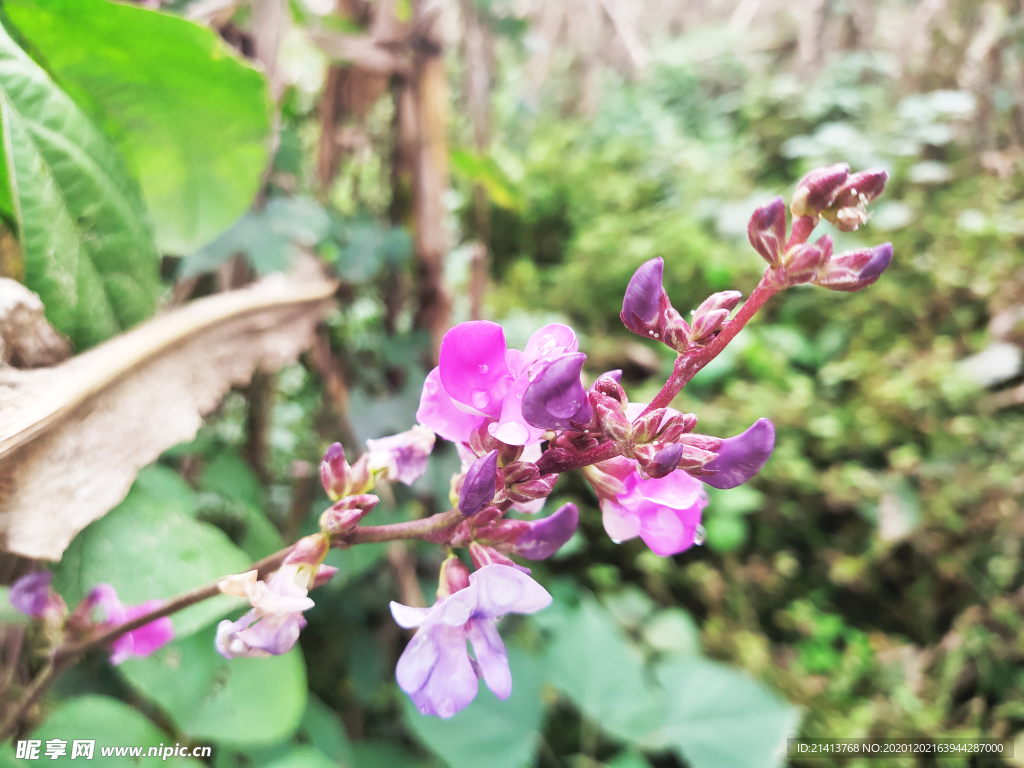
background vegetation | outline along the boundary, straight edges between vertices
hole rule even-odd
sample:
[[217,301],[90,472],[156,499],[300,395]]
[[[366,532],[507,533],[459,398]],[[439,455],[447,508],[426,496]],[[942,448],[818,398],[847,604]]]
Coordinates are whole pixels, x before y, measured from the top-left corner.
[[[533,571],[557,598],[551,610],[504,626],[517,688],[504,705],[487,692],[450,722],[420,717],[393,683],[394,663],[406,639],[386,613],[389,599],[432,602],[441,553],[435,546],[371,545],[329,555],[342,574],[318,592],[300,648],[278,659],[224,661],[213,651],[213,625],[232,605],[205,604],[175,618],[179,640],[157,655],[111,668],[98,656],[67,675],[36,714],[35,738],[108,733],[122,742],[212,743],[217,766],[645,766],[741,767],[779,764],[783,736],[983,736],[1016,739],[1024,729],[1024,374],[1024,261],[1019,250],[1024,229],[1024,43],[1019,2],[642,2],[606,0],[326,3],[166,2],[160,14],[101,1],[5,0],[0,70],[11,194],[1,198],[3,271],[41,294],[50,321],[82,350],[151,315],[157,306],[239,286],[312,252],[342,279],[338,303],[308,355],[228,396],[196,437],[142,472],[125,502],[79,534],[54,570],[69,605],[100,580],[114,584],[127,603],[168,595],[243,566],[309,530],[326,502],[313,471],[327,443],[341,438],[347,446],[409,427],[439,332],[474,315],[502,321],[512,344],[552,318],[569,322],[581,336],[590,375],[621,367],[631,400],[647,400],[672,368],[665,349],[636,341],[616,319],[627,279],[644,259],[664,257],[667,289],[681,311],[728,287],[750,292],[764,266],[744,239],[749,212],[823,162],[886,167],[892,179],[868,227],[837,239],[840,249],[892,239],[896,258],[879,283],[853,296],[801,288],[782,295],[678,399],[709,434],[731,435],[766,415],[779,430],[774,457],[753,483],[710,497],[705,545],[672,558],[657,558],[638,541],[612,545],[583,480],[563,478],[548,506],[571,499],[581,506],[580,532],[556,558]],[[369,523],[447,509],[448,477],[458,461],[448,445],[415,489],[392,488]],[[70,168],[54,134],[73,138],[91,174]],[[33,661],[6,656],[11,680],[25,682]],[[27,565],[11,557],[5,566],[12,577]],[[263,77],[239,59],[262,62]]]

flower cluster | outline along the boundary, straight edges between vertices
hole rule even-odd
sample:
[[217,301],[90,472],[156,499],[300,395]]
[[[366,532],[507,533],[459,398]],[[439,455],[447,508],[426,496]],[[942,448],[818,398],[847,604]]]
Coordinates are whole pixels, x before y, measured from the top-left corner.
[[[729,490],[753,478],[768,461],[775,444],[775,427],[764,417],[737,436],[721,437],[697,432],[698,416],[671,408],[674,398],[699,370],[723,350],[761,306],[777,291],[806,283],[837,291],[856,291],[876,281],[893,258],[890,243],[836,255],[829,235],[807,242],[822,218],[847,233],[867,220],[867,205],[882,192],[887,176],[883,170],[851,174],[845,164],[814,170],[799,182],[790,205],[790,222],[781,197],[755,210],[747,228],[751,244],[769,265],[763,279],[744,303],[738,291],[713,293],[684,320],[663,286],[665,263],[658,257],[639,266],[626,288],[620,318],[633,333],[673,348],[677,356],[671,376],[650,403],[630,403],[617,370],[584,381],[585,356],[571,327],[549,324],[532,335],[522,350],[508,348],[502,326],[488,321],[463,322],[448,331],[441,344],[438,364],[426,377],[412,430],[366,443],[366,451],[350,464],[340,443],[329,446],[319,470],[324,488],[333,503],[320,517],[320,533],[302,538],[262,580],[257,569],[222,580],[219,591],[247,599],[250,607],[240,618],[219,623],[215,647],[225,657],[278,655],[293,647],[306,623],[303,613],[314,606],[308,592],[330,579],[335,570],[322,564],[330,547],[403,538],[420,538],[448,547],[448,556],[441,568],[436,602],[429,609],[391,603],[393,618],[403,628],[417,630],[397,664],[396,681],[423,713],[449,718],[475,699],[480,677],[500,699],[510,695],[513,680],[497,623],[507,613],[531,614],[547,606],[552,598],[516,559],[542,560],[555,554],[576,532],[580,510],[568,502],[546,517],[537,517],[563,472],[581,469],[598,499],[605,531],[617,543],[638,537],[657,555],[671,557],[703,541],[701,518],[709,499],[704,487]],[[451,510],[420,521],[373,527],[359,525],[380,500],[369,491],[385,479],[411,485],[424,474],[436,437],[453,442],[462,464],[451,480]],[[86,632],[142,617],[153,605],[123,608],[110,586],[97,587],[70,618],[45,576],[31,573],[12,588],[11,603],[58,631]],[[164,617],[115,639],[111,661],[151,652],[174,636],[170,621]],[[105,614],[99,624],[91,615],[98,606]]]

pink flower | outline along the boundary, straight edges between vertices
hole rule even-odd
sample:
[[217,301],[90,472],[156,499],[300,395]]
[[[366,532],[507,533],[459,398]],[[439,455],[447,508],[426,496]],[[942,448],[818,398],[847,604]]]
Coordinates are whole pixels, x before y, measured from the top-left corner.
[[[497,629],[496,620],[509,612],[532,614],[548,606],[552,599],[546,590],[525,574],[513,567],[495,564],[485,566],[469,576],[469,586],[460,589],[430,608],[408,607],[392,601],[391,610],[397,623],[404,628],[418,627],[418,631],[406,647],[396,667],[396,678],[399,685],[411,698],[421,713],[448,718],[464,708],[476,697],[480,676],[499,699],[506,699],[511,694],[512,682],[506,649]],[[472,643],[475,659],[470,657],[466,646],[467,640]]]
[[[112,643],[111,664],[118,665],[131,656],[146,657],[174,639],[174,629],[170,617],[161,617],[121,636]],[[114,588],[108,584],[99,584],[90,593],[86,600],[89,604],[99,606],[105,614],[105,625],[117,626],[138,618],[158,608],[164,603],[160,600],[149,600],[138,606],[125,607],[120,601]]]
[[424,474],[435,440],[433,431],[418,424],[409,430],[398,434],[378,439],[367,440],[367,465],[369,470],[377,476],[411,485]]
[[442,341],[439,366],[429,374],[423,388],[417,420],[444,438],[457,443],[467,442],[470,433],[488,420],[494,420],[487,428],[492,436],[508,445],[526,445],[539,441],[545,431],[529,424],[522,415],[522,398],[533,377],[549,362],[577,352],[578,342],[572,329],[562,324],[551,324],[540,329],[531,336],[524,351],[508,349],[501,325],[487,321],[472,321],[460,324],[449,330]]

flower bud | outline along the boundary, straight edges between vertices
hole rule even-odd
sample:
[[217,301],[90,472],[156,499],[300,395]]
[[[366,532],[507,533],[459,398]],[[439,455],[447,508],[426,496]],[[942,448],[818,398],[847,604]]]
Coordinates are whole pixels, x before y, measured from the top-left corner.
[[640,335],[647,335],[647,330],[643,324],[652,325],[657,318],[664,293],[663,284],[664,260],[658,257],[646,262],[638,268],[632,277],[624,294],[623,307],[620,317],[626,326]]
[[295,566],[295,573],[296,583],[308,590],[315,582],[319,572],[319,567],[329,551],[330,543],[328,536],[323,533],[318,533],[304,537],[294,544],[282,563],[282,569],[291,566]]
[[774,447],[775,431],[773,424],[767,418],[761,418],[745,431],[739,435],[723,440],[715,458],[704,466],[704,470],[714,473],[700,478],[706,484],[719,489],[729,489],[744,483],[759,472],[770,456]]
[[[622,409],[624,410],[628,404],[628,398],[620,383],[621,375],[621,371],[615,371],[602,374],[594,383],[591,388],[591,392],[600,394],[614,401],[618,402]],[[618,377],[611,376],[612,373],[617,373]],[[592,403],[595,401],[591,398]]]
[[891,262],[893,251],[891,243],[885,243],[874,248],[863,249],[834,256],[819,270],[813,282],[817,285],[834,291],[854,292],[874,283]]
[[579,514],[576,505],[568,502],[547,518],[529,522],[527,530],[521,535],[515,543],[513,551],[523,557],[533,560],[545,559],[556,553],[574,534],[578,524]]
[[854,231],[867,220],[866,206],[882,193],[888,177],[887,171],[879,169],[873,169],[850,175],[838,191],[834,200],[827,211],[823,211],[823,216],[833,223],[840,230],[846,232]]
[[437,599],[440,601],[469,586],[469,570],[459,557],[451,555],[442,563],[439,574],[439,581],[437,591]]
[[656,439],[661,430],[663,422],[670,411],[666,408],[658,408],[641,415],[631,424],[630,439],[636,443],[649,443]]
[[508,499],[517,504],[525,503],[549,496],[557,482],[558,474],[552,474],[542,475],[507,486],[505,491]]
[[592,417],[591,405],[581,382],[580,376],[586,355],[582,353],[563,355],[547,363],[538,371],[525,390],[522,400],[522,414],[527,423],[539,429],[570,429],[573,423],[588,423]]
[[670,414],[666,420],[662,423],[660,431],[657,436],[659,440],[665,443],[673,443],[678,442],[682,435],[692,432],[696,425],[698,420],[696,415],[691,413],[683,414],[676,412],[672,412],[670,408]]
[[791,286],[812,281],[816,277],[818,270],[832,255],[832,240],[829,235],[825,235],[814,243],[803,243],[796,245],[785,255],[784,266],[786,286]]
[[343,535],[352,531],[358,524],[379,502],[379,497],[369,494],[361,494],[356,496],[350,496],[340,500],[322,514],[319,522],[321,531],[329,536]]
[[318,587],[323,586],[329,582],[340,570],[336,567],[324,565],[320,565],[317,571],[310,589],[314,589]]
[[468,517],[480,511],[494,498],[496,490],[495,478],[497,470],[498,450],[493,450],[484,456],[476,460],[467,471],[459,497],[459,509],[464,517]]
[[600,431],[614,441],[620,443],[630,440],[631,424],[618,402],[605,397],[597,393],[592,393],[591,397],[595,402],[594,406]]
[[478,570],[488,565],[497,564],[506,565],[529,574],[529,569],[524,568],[513,561],[507,556],[499,552],[492,547],[480,544],[474,541],[470,543],[468,548],[473,564]]
[[781,197],[777,197],[765,205],[760,207],[755,210],[749,221],[747,231],[749,241],[758,253],[772,266],[779,266],[779,257],[784,247],[786,236],[786,227],[785,204]]
[[39,617],[46,608],[51,585],[54,575],[51,571],[44,570],[26,574],[15,581],[10,588],[8,598],[12,606],[20,612],[31,617]]
[[320,472],[322,484],[325,491],[332,500],[336,500],[346,494],[349,483],[349,466],[345,458],[343,446],[339,442],[335,442],[328,449],[320,466]]
[[835,198],[838,191],[846,181],[849,175],[849,167],[845,162],[831,166],[815,169],[808,173],[798,184],[791,201],[790,208],[794,217],[811,216],[816,216],[831,205]]

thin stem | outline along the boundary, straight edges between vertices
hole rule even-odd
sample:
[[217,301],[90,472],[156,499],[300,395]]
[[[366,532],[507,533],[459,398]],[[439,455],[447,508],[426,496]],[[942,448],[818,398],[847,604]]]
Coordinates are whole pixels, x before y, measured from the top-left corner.
[[406,539],[423,539],[457,525],[464,519],[460,511],[456,508],[443,513],[436,514],[429,517],[405,522],[376,526],[359,526],[350,533],[332,539],[332,546],[384,542]]
[[779,288],[770,282],[770,271],[765,273],[755,290],[733,318],[724,327],[715,339],[707,346],[682,355],[676,360],[672,374],[662,389],[646,408],[641,416],[657,408],[668,407],[687,383],[728,345],[771,296],[778,292]]
[[65,666],[58,662],[54,658],[50,658],[23,694],[13,712],[5,719],[0,727],[0,745],[14,734],[23,715],[30,707],[34,705]]

